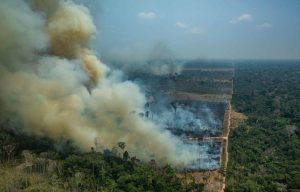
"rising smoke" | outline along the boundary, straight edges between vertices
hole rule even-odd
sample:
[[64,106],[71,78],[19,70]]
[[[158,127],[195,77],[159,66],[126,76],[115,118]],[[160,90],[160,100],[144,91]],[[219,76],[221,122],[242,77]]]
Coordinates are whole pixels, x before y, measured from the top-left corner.
[[175,130],[180,130],[186,132],[191,132],[194,134],[203,136],[207,135],[208,136],[215,135],[220,130],[221,126],[221,122],[212,112],[208,107],[204,106],[199,109],[202,114],[200,115],[190,109],[187,107],[178,106],[176,110],[173,108],[160,109],[160,113],[154,116],[154,120],[164,127],[169,128]]
[[166,131],[162,130],[154,123],[149,120],[142,119],[137,112],[143,111],[146,100],[137,85],[129,81],[121,82],[118,73],[106,74],[110,69],[99,60],[93,51],[89,47],[91,39],[96,30],[88,10],[84,7],[70,1],[26,0],[2,0],[0,6],[1,27],[0,34],[0,99],[1,113],[17,117],[23,124],[25,130],[32,134],[45,135],[57,140],[62,138],[74,141],[75,144],[83,150],[89,150],[94,144],[94,139],[98,138],[101,145],[105,148],[111,148],[119,141],[125,142],[130,153],[144,160],[149,160],[153,157],[161,163],[169,162],[175,165],[182,165],[195,160],[197,156],[195,151],[187,150],[185,145],[178,139]]
[[124,73],[140,72],[149,74],[158,75],[166,75],[173,74],[177,73],[178,74],[182,72],[183,67],[184,63],[176,59],[172,50],[168,47],[166,43],[162,41],[155,43],[151,50],[147,50],[142,46],[134,45],[128,47],[124,49],[116,49],[108,51],[104,51],[104,54],[102,54],[102,58],[113,66],[117,68],[121,68]]

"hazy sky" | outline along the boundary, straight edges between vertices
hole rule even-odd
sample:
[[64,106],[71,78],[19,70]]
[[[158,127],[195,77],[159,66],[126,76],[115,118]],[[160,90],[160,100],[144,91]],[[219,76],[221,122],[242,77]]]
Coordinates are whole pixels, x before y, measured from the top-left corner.
[[95,18],[95,22],[99,28],[100,40],[98,46],[102,54],[111,53],[119,53],[135,55],[144,54],[152,49],[157,42],[162,42],[168,46],[178,58],[201,58],[212,59],[225,58],[234,59],[238,58],[249,59],[275,59],[300,58],[300,0],[106,0],[96,1],[89,0],[89,6]]

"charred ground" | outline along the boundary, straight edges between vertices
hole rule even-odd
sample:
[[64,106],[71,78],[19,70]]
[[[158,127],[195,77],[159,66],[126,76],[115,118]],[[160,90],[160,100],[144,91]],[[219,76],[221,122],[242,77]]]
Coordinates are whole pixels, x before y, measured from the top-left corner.
[[[230,110],[227,110],[230,105],[230,100],[232,92],[232,84],[234,73],[233,63],[226,61],[209,61],[198,60],[186,62],[181,73],[177,73],[162,75],[147,74],[139,71],[131,72],[129,78],[141,84],[147,92],[149,99],[147,117],[158,121],[175,136],[192,146],[196,144],[198,156],[197,160],[188,164],[183,171],[179,169],[179,178],[184,173],[192,177],[197,183],[201,183],[205,185],[205,191],[220,191],[224,189],[226,167],[228,158],[227,147],[228,142],[227,140],[229,125]],[[204,176],[208,179],[206,181],[202,180]]]

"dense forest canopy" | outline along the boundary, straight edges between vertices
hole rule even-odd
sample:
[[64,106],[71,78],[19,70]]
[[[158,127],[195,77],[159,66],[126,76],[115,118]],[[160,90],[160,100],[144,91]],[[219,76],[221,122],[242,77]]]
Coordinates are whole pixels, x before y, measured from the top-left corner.
[[240,192],[247,191],[267,191],[271,192],[280,191],[288,191],[293,192],[300,191],[300,87],[300,67],[299,62],[292,61],[280,62],[266,62],[247,62],[236,65],[234,84],[234,92],[232,101],[233,107],[236,111],[241,112],[248,116],[248,120],[232,131],[229,140],[229,150],[230,158],[228,167],[227,184],[227,191],[236,191]]

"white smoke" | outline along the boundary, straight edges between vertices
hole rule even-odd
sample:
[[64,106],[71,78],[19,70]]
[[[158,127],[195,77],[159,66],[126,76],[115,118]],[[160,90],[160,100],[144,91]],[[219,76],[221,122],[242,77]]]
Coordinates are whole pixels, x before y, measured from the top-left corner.
[[178,74],[182,72],[183,67],[183,63],[175,58],[172,50],[168,47],[166,43],[162,42],[155,43],[151,50],[147,50],[143,47],[136,45],[131,46],[124,49],[118,49],[114,50],[106,51],[102,54],[102,57],[113,66],[117,68],[121,68],[125,73],[140,72],[157,75],[164,75],[173,74],[177,73]]
[[173,130],[180,130],[184,132],[192,133],[198,136],[213,136],[220,132],[222,126],[222,122],[214,113],[208,106],[201,104],[203,105],[196,104],[188,105],[178,102],[173,102],[170,106],[169,102],[163,101],[166,99],[162,99],[162,101],[156,104],[154,104],[150,107],[153,112],[153,120],[162,127]]
[[191,131],[200,134],[203,132],[210,132],[211,134],[215,134],[218,130],[218,126],[220,125],[216,120],[216,119],[209,108],[204,108],[198,109],[204,111],[206,114],[206,118],[202,115],[198,117],[194,114],[196,113],[190,111],[190,110],[180,107],[175,111],[174,109],[166,110],[165,110],[160,114],[155,119],[166,127],[172,128],[175,129],[180,129],[184,131]]
[[130,153],[144,160],[149,160],[154,157],[160,163],[171,163],[175,165],[184,165],[197,159],[196,152],[187,150],[181,140],[162,130],[153,121],[142,119],[136,112],[143,111],[146,100],[139,87],[130,81],[121,82],[119,74],[112,71],[110,77],[107,73],[110,69],[98,59],[94,52],[90,48],[90,41],[96,30],[88,10],[84,7],[68,1],[28,0],[28,4],[22,0],[3,0],[0,5],[1,28],[0,33],[0,104],[2,112],[19,118],[27,131],[33,134],[46,135],[57,140],[64,138],[72,141],[83,150],[87,150],[94,145],[94,138],[100,138],[100,144],[105,148],[112,148],[118,141],[124,141]]

